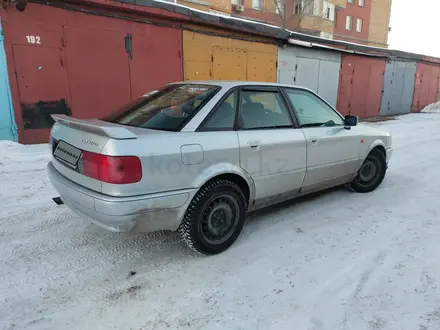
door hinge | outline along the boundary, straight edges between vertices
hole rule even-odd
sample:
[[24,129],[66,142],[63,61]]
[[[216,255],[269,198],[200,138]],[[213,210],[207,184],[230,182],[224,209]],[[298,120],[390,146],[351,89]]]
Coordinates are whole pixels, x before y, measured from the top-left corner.
[[299,70],[298,69],[298,64],[296,64],[295,67],[295,71]]
[[125,37],[125,47],[126,51],[129,56],[130,60],[133,60],[133,53],[132,40],[132,36],[131,34],[127,34]]
[[18,74],[16,70],[14,73],[15,75],[15,77],[18,81]]
[[64,36],[63,35],[61,40],[62,44],[62,47],[66,47],[66,44]]
[[215,56],[211,55],[211,60],[212,64],[214,61],[214,57]]
[[278,68],[278,61],[276,61],[276,62],[275,65],[276,63],[276,68]]

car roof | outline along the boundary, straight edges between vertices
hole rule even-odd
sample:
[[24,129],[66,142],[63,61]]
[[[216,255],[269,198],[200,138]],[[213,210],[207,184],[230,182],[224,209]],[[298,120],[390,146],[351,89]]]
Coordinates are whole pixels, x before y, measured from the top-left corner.
[[219,86],[223,88],[230,88],[238,86],[266,86],[287,87],[305,90],[310,91],[310,89],[299,86],[293,85],[276,83],[264,82],[260,82],[238,81],[222,81],[209,80],[205,81],[184,81],[172,83],[173,84],[199,84],[208,85]]

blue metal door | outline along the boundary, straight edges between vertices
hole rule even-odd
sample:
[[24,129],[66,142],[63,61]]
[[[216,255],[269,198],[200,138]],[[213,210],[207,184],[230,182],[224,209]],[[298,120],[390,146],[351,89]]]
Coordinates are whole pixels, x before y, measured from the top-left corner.
[[4,48],[4,39],[2,31],[1,24],[0,25],[0,140],[6,140],[17,141],[17,127],[15,123],[13,107],[12,106],[12,100],[10,90],[7,67],[6,56]]
[[341,55],[335,52],[331,52],[313,49],[313,50],[296,47],[290,47],[284,48],[280,47],[278,54],[278,82],[286,84],[296,85],[308,88],[317,93],[333,106],[336,106],[339,80],[339,75],[341,63]]
[[408,62],[391,60],[386,64],[386,68],[384,78],[384,84],[380,114],[383,115],[398,115],[410,113],[413,98],[416,70],[416,62]]

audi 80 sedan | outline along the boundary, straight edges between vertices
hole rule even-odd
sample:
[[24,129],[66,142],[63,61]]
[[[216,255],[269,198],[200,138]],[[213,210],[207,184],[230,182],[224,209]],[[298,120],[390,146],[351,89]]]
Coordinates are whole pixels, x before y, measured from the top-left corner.
[[60,115],[53,115],[55,123],[51,131],[52,158],[47,167],[49,177],[64,204],[77,214],[97,225],[114,232],[148,232],[162,230],[178,231],[188,246],[201,253],[209,255],[222,252],[234,243],[242,230],[248,212],[293,198],[335,186],[344,185],[354,192],[365,193],[375,190],[383,181],[392,152],[391,135],[366,125],[359,124],[356,116],[342,116],[332,106],[311,90],[282,84],[214,81],[210,82],[184,82],[169,84],[139,98],[103,119],[84,120]]

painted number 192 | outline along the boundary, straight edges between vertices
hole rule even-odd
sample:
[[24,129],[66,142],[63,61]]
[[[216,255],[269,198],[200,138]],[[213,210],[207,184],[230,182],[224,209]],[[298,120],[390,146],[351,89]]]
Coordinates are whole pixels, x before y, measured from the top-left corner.
[[26,36],[26,39],[29,44],[41,44],[41,40],[39,36],[38,36],[28,35],[30,36]]

